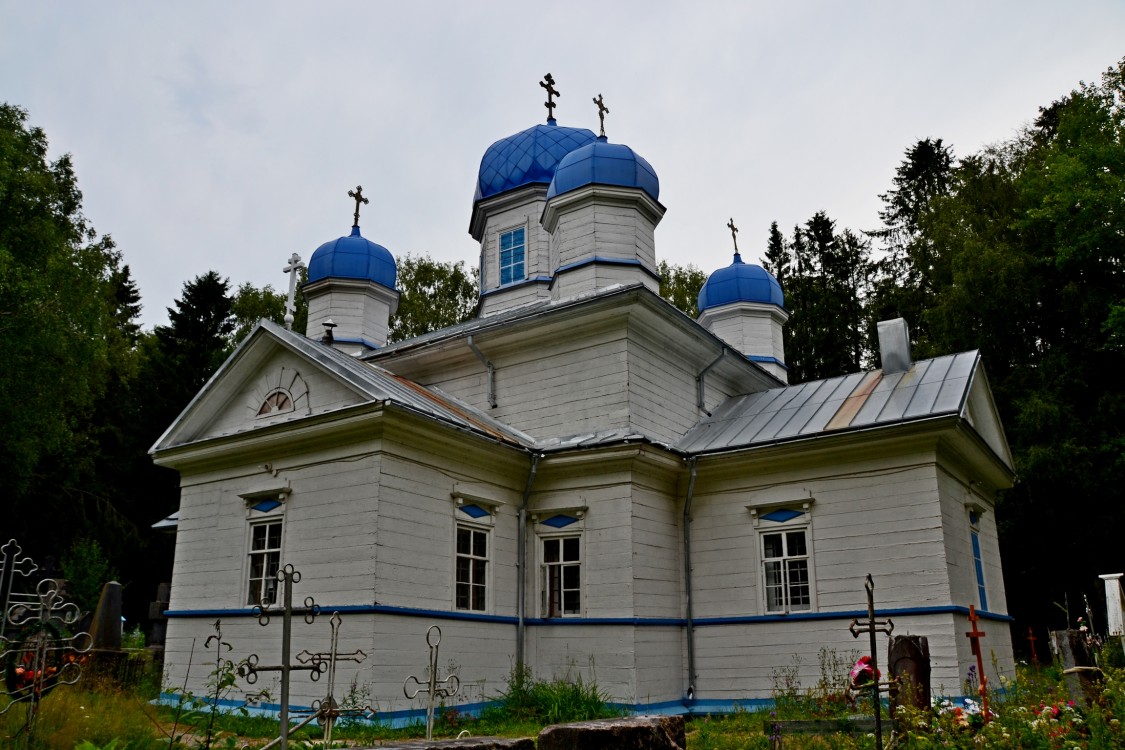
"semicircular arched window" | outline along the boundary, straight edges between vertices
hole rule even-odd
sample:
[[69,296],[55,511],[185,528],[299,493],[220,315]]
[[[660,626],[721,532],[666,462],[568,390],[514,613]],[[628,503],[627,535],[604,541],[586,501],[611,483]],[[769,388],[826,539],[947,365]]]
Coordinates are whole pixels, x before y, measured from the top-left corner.
[[264,399],[257,412],[257,416],[265,416],[294,410],[293,401],[289,393],[282,389],[277,389],[271,393]]

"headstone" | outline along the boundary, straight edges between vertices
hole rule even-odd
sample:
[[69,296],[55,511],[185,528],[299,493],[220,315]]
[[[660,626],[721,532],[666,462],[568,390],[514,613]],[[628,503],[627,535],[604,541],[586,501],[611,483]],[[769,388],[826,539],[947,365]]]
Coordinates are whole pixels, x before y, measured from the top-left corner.
[[683,716],[637,716],[632,717],[572,723],[546,727],[539,734],[537,746],[539,750],[683,750],[686,746],[686,736]]
[[1067,688],[1071,699],[1077,702],[1081,698],[1088,707],[1099,697],[1100,670],[1096,667],[1088,639],[1088,633],[1077,630],[1051,631],[1052,648],[1061,660]]
[[400,743],[381,745],[379,750],[535,750],[534,741],[530,738],[470,737],[459,739],[405,741]]
[[889,670],[891,677],[897,684],[892,703],[892,716],[895,708],[899,706],[912,706],[919,709],[928,710],[931,704],[931,666],[928,639],[924,636],[907,635],[891,637],[889,652]]
[[167,626],[167,618],[165,614],[169,607],[170,597],[170,583],[160,583],[157,589],[156,601],[150,602],[148,613],[149,628],[146,637],[146,647],[163,649],[166,638]]
[[104,585],[102,591],[90,631],[94,650],[120,650],[122,638],[122,585],[114,580]]
[[1107,634],[1120,636],[1125,635],[1125,593],[1122,589],[1121,580],[1124,575],[1119,573],[1098,576],[1104,581],[1107,609]]

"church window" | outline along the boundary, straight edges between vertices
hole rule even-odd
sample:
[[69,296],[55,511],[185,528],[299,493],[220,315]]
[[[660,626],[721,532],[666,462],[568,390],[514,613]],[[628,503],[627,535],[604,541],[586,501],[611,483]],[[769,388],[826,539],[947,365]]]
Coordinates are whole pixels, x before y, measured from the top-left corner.
[[277,592],[277,574],[280,566],[282,527],[282,520],[271,520],[265,522],[252,524],[250,528],[249,579],[248,605],[256,605],[266,602],[275,602]]
[[782,612],[811,610],[811,590],[810,567],[807,538],[807,529],[799,529],[772,531],[761,534],[762,569],[766,608],[767,612]]
[[972,509],[969,514],[972,552],[974,568],[978,592],[979,604],[981,609],[987,611],[988,606],[980,539],[979,529],[980,514]]
[[526,238],[525,228],[521,227],[501,233],[499,245],[499,260],[500,284],[504,285],[525,279],[525,262]]
[[455,605],[457,609],[481,612],[486,611],[487,577],[489,534],[487,530],[459,524],[456,531],[456,548]]
[[287,392],[281,389],[278,389],[268,395],[261,404],[257,412],[258,416],[264,416],[293,410],[293,400]]
[[581,614],[581,566],[580,537],[576,536],[543,538],[541,571],[542,613],[543,617],[554,617],[577,616]]

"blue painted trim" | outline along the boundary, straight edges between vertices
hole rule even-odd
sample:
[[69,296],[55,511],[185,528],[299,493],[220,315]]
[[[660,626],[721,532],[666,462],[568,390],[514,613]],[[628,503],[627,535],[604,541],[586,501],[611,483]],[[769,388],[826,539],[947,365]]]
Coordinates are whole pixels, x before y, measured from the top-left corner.
[[[345,605],[339,606],[321,605],[321,611],[325,613],[337,611],[343,614],[391,614],[404,616],[485,622],[514,625],[518,623],[517,617],[422,609],[384,605]],[[794,613],[786,615],[767,615],[694,618],[693,625],[699,627],[807,620],[847,620],[867,617],[866,610],[817,613]],[[524,621],[529,626],[566,626],[613,625],[665,627],[687,625],[684,618],[573,618],[562,618],[529,618]],[[912,608],[880,609],[875,613],[882,617],[923,616],[949,614],[969,615],[969,608],[960,606],[936,606]],[[169,610],[163,614],[171,618],[234,617],[255,617],[252,608],[229,608],[231,609]],[[1000,622],[1011,622],[1014,618],[1008,615],[978,610],[977,615],[984,619]]]
[[266,499],[258,502],[251,506],[251,509],[260,512],[266,513],[282,505],[279,501],[272,499]]
[[594,256],[589,258],[559,267],[555,270],[554,275],[556,276],[561,273],[597,263],[608,265],[631,266],[638,267],[653,278],[659,281],[661,277],[657,273],[651,270],[638,260],[632,259],[609,258],[598,256]]
[[788,371],[789,369],[787,365],[782,361],[772,356],[758,355],[746,355],[746,359],[754,362],[774,364]]
[[804,511],[798,511],[790,509],[780,509],[769,512],[761,517],[764,520],[782,523],[804,515]]
[[459,510],[474,519],[477,519],[491,515],[488,511],[475,504],[468,505],[460,506]]
[[[360,344],[370,349],[375,350],[379,349],[380,346],[363,338],[337,338],[339,337],[333,339],[333,343],[353,343]],[[321,343],[325,343],[322,340]]]
[[563,514],[557,514],[543,521],[542,524],[558,529],[560,529],[578,522],[578,518]]
[[543,276],[539,276],[514,282],[492,289],[480,292],[479,296],[481,298],[530,284],[543,283],[549,284],[552,280],[551,277]]

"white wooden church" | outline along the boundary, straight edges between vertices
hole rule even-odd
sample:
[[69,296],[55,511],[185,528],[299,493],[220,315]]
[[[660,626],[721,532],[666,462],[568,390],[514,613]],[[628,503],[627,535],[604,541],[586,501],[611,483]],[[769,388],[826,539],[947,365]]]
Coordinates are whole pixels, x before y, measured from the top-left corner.
[[[262,321],[151,449],[155,460],[182,476],[166,653],[167,684],[188,687],[202,693],[214,655],[202,648],[217,618],[236,659],[254,651],[263,665],[280,663],[280,625],[260,627],[251,606],[276,596],[277,568],[290,563],[302,574],[293,597],[313,597],[325,613],[340,612],[340,651],[364,650],[366,661],[338,665],[337,696],[355,682],[385,719],[403,719],[423,705],[403,697],[403,678],[426,674],[428,626],[441,625],[441,670],[456,669],[463,690],[447,702],[468,711],[496,698],[517,663],[543,678],[583,675],[630,709],[648,712],[713,712],[770,699],[773,675],[798,663],[804,686],[816,684],[820,649],[867,652],[847,629],[852,618],[866,616],[865,574],[873,575],[877,610],[901,633],[928,635],[936,694],[963,695],[970,665],[968,606],[982,614],[986,670],[992,683],[1013,665],[994,509],[995,495],[1013,482],[1012,460],[977,351],[912,362],[903,321],[880,324],[881,368],[822,381],[787,385],[782,331],[788,316],[776,278],[740,258],[711,274],[699,295],[700,317],[693,320],[659,297],[655,231],[664,213],[656,171],[638,153],[589,130],[559,125],[550,119],[490,145],[481,160],[469,231],[480,244],[480,303],[474,320],[388,346],[388,321],[398,302],[394,257],[353,226],[350,234],[319,246],[308,261],[308,326],[303,333]],[[328,649],[330,628],[324,616],[311,626],[296,618],[292,653]],[[328,686],[295,672],[291,703],[303,707],[324,696]]]

